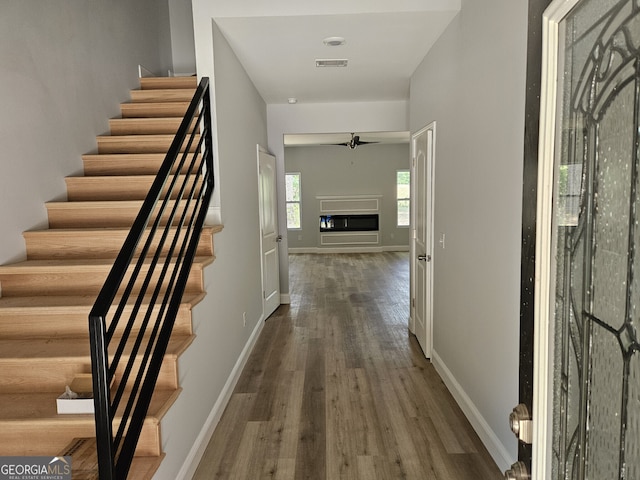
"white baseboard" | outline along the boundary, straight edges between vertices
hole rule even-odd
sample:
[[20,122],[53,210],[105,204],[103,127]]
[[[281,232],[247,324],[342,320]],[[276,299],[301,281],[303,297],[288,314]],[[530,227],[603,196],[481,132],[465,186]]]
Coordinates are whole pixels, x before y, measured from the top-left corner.
[[406,252],[410,251],[410,249],[409,245],[395,245],[391,246],[384,246],[383,249],[384,252]]
[[377,253],[399,251],[409,251],[409,246],[399,245],[401,246],[387,246],[365,247],[360,246],[350,247],[292,247],[288,248],[288,253],[291,254],[301,253],[318,254],[352,253]]
[[244,367],[260,334],[265,323],[264,319],[260,318],[238,359],[208,417],[176,477],[177,480],[190,480],[194,475],[217,425],[230,399]]
[[220,206],[209,205],[205,219],[205,225],[210,225],[208,226],[222,224],[221,215],[221,210]]
[[487,422],[482,416],[477,408],[439,356],[436,351],[432,349],[431,361],[438,373],[476,432],[501,471],[508,470],[515,461],[511,456]]
[[280,296],[280,304],[285,304],[287,305],[291,303],[291,298],[289,293],[281,293]]

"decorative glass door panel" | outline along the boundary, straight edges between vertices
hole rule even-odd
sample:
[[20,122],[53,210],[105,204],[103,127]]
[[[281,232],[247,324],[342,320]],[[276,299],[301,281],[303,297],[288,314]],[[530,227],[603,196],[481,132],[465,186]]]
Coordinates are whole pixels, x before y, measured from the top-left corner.
[[639,162],[638,129],[640,73],[640,0],[582,0],[574,7],[559,25],[559,53],[553,202],[552,248],[554,252],[551,284],[556,297],[552,309],[554,350],[552,474],[554,479],[587,480],[640,479],[640,345],[637,340],[640,317],[640,204],[638,192]]

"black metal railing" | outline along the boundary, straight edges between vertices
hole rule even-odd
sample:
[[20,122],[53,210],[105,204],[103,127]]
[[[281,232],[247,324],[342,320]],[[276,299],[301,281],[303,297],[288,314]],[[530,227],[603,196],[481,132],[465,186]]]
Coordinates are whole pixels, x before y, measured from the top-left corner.
[[[208,78],[202,78],[174,140],[90,313],[89,319],[99,476],[100,480],[125,479],[130,467],[189,276],[214,185],[213,171],[212,128]],[[118,378],[113,382],[117,370]]]

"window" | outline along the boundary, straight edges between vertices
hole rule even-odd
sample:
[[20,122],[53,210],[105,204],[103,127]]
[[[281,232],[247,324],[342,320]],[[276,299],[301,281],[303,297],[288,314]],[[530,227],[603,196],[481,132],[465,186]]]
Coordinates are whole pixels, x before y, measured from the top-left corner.
[[396,187],[397,211],[397,226],[410,226],[410,174],[409,170],[397,170]]
[[287,222],[287,229],[301,229],[301,207],[300,184],[300,173],[285,173],[286,189],[286,200]]

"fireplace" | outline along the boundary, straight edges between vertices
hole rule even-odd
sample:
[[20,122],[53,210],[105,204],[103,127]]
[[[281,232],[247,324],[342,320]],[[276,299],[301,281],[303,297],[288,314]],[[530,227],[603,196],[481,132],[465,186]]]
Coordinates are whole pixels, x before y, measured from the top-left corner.
[[346,232],[369,231],[379,231],[379,214],[351,214],[349,215],[321,215],[319,218],[320,228],[320,232]]

